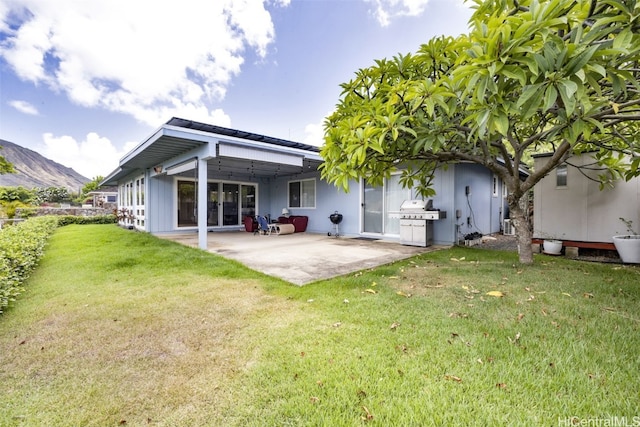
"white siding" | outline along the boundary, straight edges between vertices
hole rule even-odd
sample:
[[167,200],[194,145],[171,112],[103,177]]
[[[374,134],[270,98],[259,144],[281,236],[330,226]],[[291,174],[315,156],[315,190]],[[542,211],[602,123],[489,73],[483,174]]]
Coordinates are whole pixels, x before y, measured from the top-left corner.
[[[599,183],[587,178],[575,167],[569,165],[567,169],[567,185],[563,187],[556,186],[556,174],[555,169],[534,187],[534,237],[555,237],[565,240],[572,240],[590,242],[611,242],[612,235],[624,233],[627,229],[619,219],[621,217],[633,221],[635,228],[640,228],[640,179],[636,178],[628,182],[622,180],[616,181],[613,188],[599,189]],[[574,165],[584,165],[594,162],[588,154],[571,158],[569,162]],[[534,166],[538,168],[547,161],[548,157],[537,157]],[[582,170],[591,177],[597,179],[597,171]]]

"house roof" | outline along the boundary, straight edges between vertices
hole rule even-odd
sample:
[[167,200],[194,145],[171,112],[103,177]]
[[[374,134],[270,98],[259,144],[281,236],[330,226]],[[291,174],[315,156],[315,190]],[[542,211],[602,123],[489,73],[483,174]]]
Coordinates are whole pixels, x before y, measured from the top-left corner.
[[[178,158],[193,150],[211,143],[230,143],[239,144],[264,153],[289,153],[284,155],[291,155],[306,159],[309,166],[312,161],[316,167],[321,161],[318,147],[292,141],[203,123],[185,119],[173,117],[121,159],[118,168],[106,177],[101,185],[114,185],[121,179],[138,170],[148,169],[163,164],[171,159]],[[252,175],[260,172],[265,174],[293,172],[299,169],[274,166],[272,162],[255,159],[249,162]],[[224,161],[223,167],[233,172],[248,168],[246,162],[239,158],[225,157],[220,152],[217,156]],[[220,172],[220,163],[216,163]]]
[[166,123],[167,125],[196,130],[221,135],[229,136],[247,140],[262,142],[278,146],[293,148],[319,153],[319,148],[315,146],[267,136],[249,132],[232,129],[193,121],[174,117]]

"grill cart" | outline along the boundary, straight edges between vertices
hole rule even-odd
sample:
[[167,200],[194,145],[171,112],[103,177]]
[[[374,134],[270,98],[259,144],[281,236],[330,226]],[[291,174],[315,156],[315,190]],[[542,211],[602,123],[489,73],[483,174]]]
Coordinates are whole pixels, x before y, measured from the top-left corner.
[[[336,211],[328,217],[333,225],[333,234],[336,238],[339,237],[339,225],[342,221],[344,216]],[[332,232],[331,231],[327,233],[328,236],[332,236]]]
[[401,205],[399,214],[400,222],[400,243],[405,245],[420,246],[425,247],[433,244],[433,225],[434,221],[446,218],[446,212],[433,208],[432,200],[405,200]]

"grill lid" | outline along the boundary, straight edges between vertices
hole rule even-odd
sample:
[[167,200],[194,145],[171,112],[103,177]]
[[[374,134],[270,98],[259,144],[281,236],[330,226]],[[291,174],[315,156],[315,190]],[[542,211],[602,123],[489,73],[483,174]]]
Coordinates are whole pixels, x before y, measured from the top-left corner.
[[433,210],[433,203],[432,199],[427,200],[409,199],[411,200],[406,200],[401,204],[400,209],[401,212],[415,212],[420,211]]

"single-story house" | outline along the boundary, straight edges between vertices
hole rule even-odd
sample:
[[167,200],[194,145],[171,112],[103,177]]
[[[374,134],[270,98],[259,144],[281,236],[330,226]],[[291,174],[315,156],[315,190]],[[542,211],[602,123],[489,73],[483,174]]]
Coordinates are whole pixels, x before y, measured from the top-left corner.
[[[563,240],[566,246],[613,250],[612,235],[628,234],[626,225],[619,218],[631,221],[636,229],[640,228],[640,178],[635,178],[628,181],[618,180],[613,183],[613,187],[601,190],[598,176],[601,172],[591,154],[586,153],[573,156],[541,180],[534,188],[534,238],[552,238]],[[547,161],[551,154],[534,155],[534,166],[538,168]]]
[[[285,209],[293,216],[306,216],[306,232],[331,233],[335,228],[328,216],[337,211],[343,216],[339,229],[340,235],[400,240],[400,221],[398,212],[404,200],[417,198],[415,190],[402,188],[398,175],[394,175],[381,187],[373,187],[365,181],[351,183],[350,191],[346,193],[321,179],[318,168],[322,161],[318,147],[252,133],[176,118],[172,118],[122,158],[117,169],[104,179],[102,185],[118,185],[118,208],[129,212],[122,223],[153,234],[191,230],[198,231],[200,248],[207,248],[207,232],[241,229],[246,218],[261,214],[276,220]],[[500,179],[487,169],[477,164],[459,163],[437,171],[435,182],[436,195],[432,200],[433,208],[446,212],[446,218],[433,221],[433,244],[455,244],[471,233],[489,234],[501,231],[506,211],[506,191]]]
[[107,209],[117,209],[117,204],[118,188],[114,186],[115,187],[102,187],[97,190],[88,192],[87,196],[91,201],[91,206],[95,207],[99,207]]

